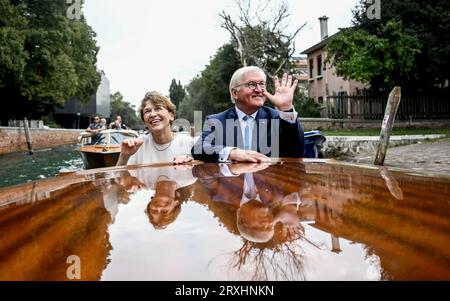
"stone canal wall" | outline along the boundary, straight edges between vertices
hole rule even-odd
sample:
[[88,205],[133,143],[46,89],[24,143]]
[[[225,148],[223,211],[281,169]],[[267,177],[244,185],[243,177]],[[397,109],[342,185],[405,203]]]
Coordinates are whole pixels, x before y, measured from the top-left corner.
[[[33,144],[33,149],[37,149],[48,148],[66,145],[75,144],[77,143],[77,138],[82,131],[83,130],[59,129],[30,129],[31,136]],[[0,127],[0,155],[10,153],[25,151],[28,151],[24,127]]]
[[[334,158],[351,157],[363,153],[375,153],[379,140],[379,136],[329,136],[325,138],[328,140],[323,145],[322,152],[325,158]],[[389,147],[399,146],[425,142],[426,141],[445,138],[445,135],[435,134],[437,135],[416,135],[390,136]]]

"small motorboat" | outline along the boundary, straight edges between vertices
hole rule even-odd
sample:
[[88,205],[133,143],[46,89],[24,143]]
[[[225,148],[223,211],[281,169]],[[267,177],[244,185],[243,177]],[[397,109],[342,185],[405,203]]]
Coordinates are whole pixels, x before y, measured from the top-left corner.
[[309,131],[304,133],[305,141],[305,149],[304,158],[324,158],[324,156],[321,150],[326,139],[325,135],[320,131],[318,130],[312,130],[314,131]]
[[80,144],[79,151],[83,160],[85,169],[89,169],[115,166],[118,160],[120,154],[122,141],[129,138],[136,138],[140,135],[136,131],[130,130],[112,130],[108,129],[101,132],[96,135],[88,132],[82,132],[78,138]]

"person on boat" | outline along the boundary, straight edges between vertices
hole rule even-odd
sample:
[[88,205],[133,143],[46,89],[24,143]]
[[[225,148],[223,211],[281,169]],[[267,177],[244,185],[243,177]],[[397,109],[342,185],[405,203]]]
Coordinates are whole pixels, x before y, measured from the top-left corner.
[[110,129],[117,129],[128,130],[128,128],[122,121],[122,119],[120,115],[118,115],[115,120],[115,121],[110,123],[109,128]]
[[94,122],[90,124],[86,130],[85,131],[92,134],[92,138],[94,141],[98,139],[99,137],[99,133],[105,129],[105,127],[101,124],[100,117],[98,116],[94,116],[93,118]]
[[124,129],[121,125],[120,121],[116,119],[113,123],[111,127],[110,125],[110,129],[117,130],[124,130]]
[[101,128],[102,130],[107,129],[107,122],[106,118],[101,118],[100,121]]
[[167,162],[171,161],[175,164],[181,164],[189,162],[193,160],[190,154],[191,149],[194,144],[193,138],[187,135],[172,132],[171,127],[176,115],[176,106],[167,98],[157,92],[147,92],[142,102],[140,108],[140,116],[148,129],[149,134],[142,137],[124,140],[121,145],[121,152],[116,166],[136,164]]

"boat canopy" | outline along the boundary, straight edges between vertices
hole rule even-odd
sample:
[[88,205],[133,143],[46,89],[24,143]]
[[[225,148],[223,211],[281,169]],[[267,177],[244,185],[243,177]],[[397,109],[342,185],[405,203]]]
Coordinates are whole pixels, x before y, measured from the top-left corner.
[[[132,130],[122,130],[108,129],[102,131],[96,135],[92,133],[86,132],[82,132],[78,138],[79,143],[83,145],[90,144],[121,144],[123,140],[131,138],[136,138],[140,135],[136,131]],[[96,136],[96,138],[93,137]]]

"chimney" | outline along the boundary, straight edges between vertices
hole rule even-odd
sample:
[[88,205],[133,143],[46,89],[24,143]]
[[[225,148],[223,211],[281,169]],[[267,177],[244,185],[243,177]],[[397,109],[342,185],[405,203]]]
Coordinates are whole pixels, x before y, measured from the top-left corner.
[[319,18],[320,22],[321,40],[323,40],[327,38],[328,36],[328,27],[327,20],[329,19],[326,15],[323,16]]

